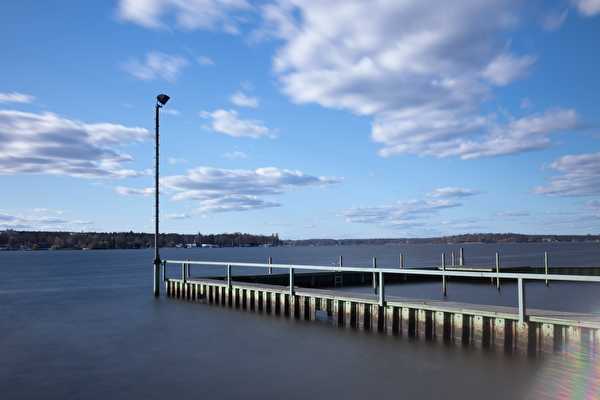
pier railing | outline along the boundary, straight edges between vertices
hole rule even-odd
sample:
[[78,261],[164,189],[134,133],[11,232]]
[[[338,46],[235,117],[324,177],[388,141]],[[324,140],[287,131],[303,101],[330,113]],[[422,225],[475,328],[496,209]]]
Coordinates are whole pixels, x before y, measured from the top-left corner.
[[423,276],[437,276],[441,278],[442,284],[442,290],[445,296],[447,288],[446,277],[477,278],[484,278],[495,279],[498,289],[500,285],[500,280],[517,280],[519,322],[527,321],[525,289],[525,281],[554,281],[600,283],[600,276],[553,274],[547,272],[543,274],[502,272],[498,271],[471,270],[464,268],[460,270],[452,269],[447,269],[443,261],[441,266],[435,266],[431,269],[405,268],[381,268],[374,262],[372,267],[355,267],[285,264],[236,262],[173,260],[163,260],[163,280],[167,281],[166,268],[168,264],[174,264],[181,265],[181,279],[185,282],[190,276],[190,265],[198,265],[208,267],[224,267],[226,273],[225,277],[227,284],[231,286],[232,278],[232,267],[239,267],[265,269],[270,273],[274,269],[287,270],[289,275],[289,294],[294,296],[294,276],[296,270],[317,271],[324,271],[337,273],[344,272],[356,272],[373,274],[373,283],[377,282],[378,305],[384,306],[386,300],[385,295],[385,274],[393,274]]

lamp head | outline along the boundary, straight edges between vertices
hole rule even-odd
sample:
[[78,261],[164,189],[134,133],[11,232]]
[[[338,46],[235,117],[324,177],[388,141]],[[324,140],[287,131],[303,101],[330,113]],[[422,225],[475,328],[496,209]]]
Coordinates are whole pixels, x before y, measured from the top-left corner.
[[160,94],[157,96],[157,100],[160,105],[163,106],[168,102],[170,98],[168,95],[164,94]]

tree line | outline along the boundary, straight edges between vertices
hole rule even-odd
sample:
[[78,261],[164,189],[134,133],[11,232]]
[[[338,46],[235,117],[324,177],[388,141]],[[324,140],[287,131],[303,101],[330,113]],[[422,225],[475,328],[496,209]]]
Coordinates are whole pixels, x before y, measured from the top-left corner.
[[[135,249],[149,248],[154,246],[154,235],[149,233],[127,232],[79,232],[24,231],[6,230],[0,232],[0,249],[10,250],[29,249],[35,250],[42,249]],[[176,247],[209,245],[221,247],[248,247],[266,245],[277,246],[281,243],[277,234],[267,235],[259,235],[237,232],[239,233],[205,234],[187,234],[167,233],[159,235],[159,247]]]

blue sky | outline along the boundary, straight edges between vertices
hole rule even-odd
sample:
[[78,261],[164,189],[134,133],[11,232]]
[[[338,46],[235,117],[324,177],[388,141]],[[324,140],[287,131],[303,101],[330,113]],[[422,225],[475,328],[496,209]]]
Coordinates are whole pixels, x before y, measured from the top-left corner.
[[474,232],[597,234],[600,229],[600,92],[598,39],[600,35],[600,0],[455,2],[451,9],[436,1],[372,1],[121,0],[110,2],[12,2],[1,5],[0,40],[3,56],[0,78],[0,228],[118,231],[153,231],[153,113],[156,94],[163,92],[172,96],[161,115],[162,230],[181,233],[238,231],[279,234],[286,238],[332,237],[336,238],[430,236]]

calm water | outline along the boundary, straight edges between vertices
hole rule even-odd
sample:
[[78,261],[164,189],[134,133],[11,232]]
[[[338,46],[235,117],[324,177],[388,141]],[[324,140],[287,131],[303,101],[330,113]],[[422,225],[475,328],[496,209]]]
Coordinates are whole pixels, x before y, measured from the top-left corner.
[[[386,398],[586,399],[600,399],[600,362],[586,354],[553,355],[531,358],[336,328],[324,323],[299,321],[214,306],[188,303],[164,298],[154,299],[151,294],[151,250],[116,251],[0,252],[0,391],[2,399],[35,398],[191,398],[200,397],[220,399],[255,398]],[[455,248],[430,245],[413,246],[380,246],[166,250],[162,251],[165,258],[263,262],[269,254],[275,262],[330,265],[342,254],[346,265],[369,265],[371,256],[378,256],[379,266],[396,266],[399,251],[406,252],[410,267],[438,264],[441,251]],[[565,244],[561,245],[465,245],[467,264],[492,265],[494,253],[499,247],[506,265],[542,265],[543,250],[550,250],[552,265],[600,265],[600,244]],[[600,312],[600,297],[597,285],[528,285],[529,306]],[[514,288],[505,284],[500,294],[489,286],[450,283],[448,299],[514,305]],[[439,283],[390,287],[390,293],[412,297],[439,298]],[[203,272],[216,274],[223,271],[214,268]]]

